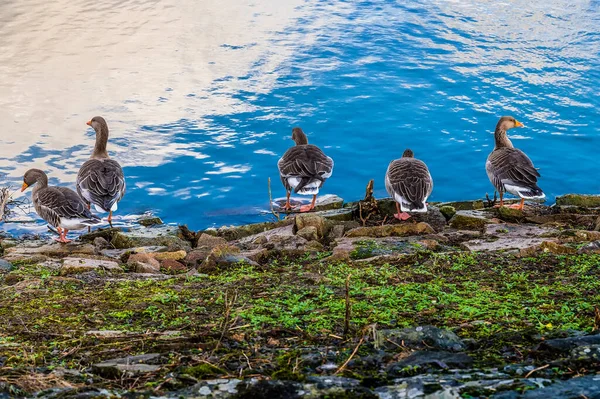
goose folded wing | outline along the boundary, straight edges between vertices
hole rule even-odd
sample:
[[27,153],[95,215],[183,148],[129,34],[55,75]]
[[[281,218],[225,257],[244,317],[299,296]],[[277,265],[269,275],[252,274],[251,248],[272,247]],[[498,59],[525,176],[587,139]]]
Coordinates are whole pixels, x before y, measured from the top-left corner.
[[95,160],[90,160],[83,166],[78,179],[77,184],[80,189],[85,191],[92,203],[110,207],[111,205],[122,197],[125,189],[125,182],[121,167],[117,162],[110,160],[101,161]]
[[490,157],[490,162],[492,166],[492,171],[496,179],[503,183],[520,184],[528,186],[536,184],[537,179],[540,175],[533,165],[530,159],[520,150],[511,148],[507,148],[500,151],[494,151]]
[[424,164],[416,162],[403,161],[397,163],[390,168],[389,177],[393,190],[403,198],[408,201],[418,203],[423,201],[430,193],[432,185],[428,170]]
[[[91,213],[85,206],[77,194],[68,189],[62,188],[50,188],[40,192],[37,198],[38,204],[48,215],[55,215],[61,218],[73,219],[78,218],[87,218],[92,217]],[[70,191],[70,193],[66,193],[66,189]]]
[[325,155],[319,148],[305,148],[293,147],[285,153],[278,163],[279,168],[282,176],[313,177],[322,177],[331,173],[333,168],[333,160]]

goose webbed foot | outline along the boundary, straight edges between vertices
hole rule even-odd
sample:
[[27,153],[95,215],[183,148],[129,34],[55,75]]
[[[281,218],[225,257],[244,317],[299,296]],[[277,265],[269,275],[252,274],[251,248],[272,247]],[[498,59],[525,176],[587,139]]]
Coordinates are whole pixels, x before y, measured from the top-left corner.
[[404,212],[400,212],[402,213],[398,213],[394,214],[394,217],[399,220],[403,221],[407,220],[411,217],[408,213]]

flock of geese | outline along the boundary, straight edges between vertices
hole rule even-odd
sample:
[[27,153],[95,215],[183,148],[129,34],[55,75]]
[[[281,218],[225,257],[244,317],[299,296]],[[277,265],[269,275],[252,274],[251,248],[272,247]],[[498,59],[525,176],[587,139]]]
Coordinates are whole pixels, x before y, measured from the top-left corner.
[[[40,169],[30,169],[25,173],[21,192],[33,185],[32,201],[39,216],[57,229],[59,236],[56,240],[62,243],[70,242],[66,236],[69,230],[78,230],[100,224],[102,220],[91,212],[92,204],[96,212],[109,212],[107,222],[112,225],[112,215],[125,193],[126,186],[123,171],[119,163],[109,157],[107,150],[109,131],[105,119],[98,116],[86,123],[96,131],[96,143],[90,159],[81,166],[76,181],[76,192],[66,187],[48,186],[48,176]],[[486,169],[489,178],[501,197],[499,206],[503,206],[503,197],[506,192],[521,198],[521,202],[510,206],[519,209],[523,209],[525,199],[542,199],[546,196],[537,185],[537,179],[540,175],[526,154],[513,146],[507,135],[507,130],[524,125],[511,116],[504,116],[498,121],[495,131],[495,148],[487,158]],[[279,174],[286,191],[285,211],[295,210],[290,203],[291,192],[313,196],[311,203],[300,207],[299,212],[307,212],[313,209],[320,189],[333,172],[334,161],[317,146],[308,144],[307,135],[298,126],[292,130],[292,139],[295,143],[278,161]],[[413,151],[406,149],[400,159],[393,160],[389,165],[385,177],[385,189],[396,202],[397,213],[393,216],[400,220],[410,219],[410,212],[427,212],[427,200],[433,189],[433,180],[426,164],[413,156]]]

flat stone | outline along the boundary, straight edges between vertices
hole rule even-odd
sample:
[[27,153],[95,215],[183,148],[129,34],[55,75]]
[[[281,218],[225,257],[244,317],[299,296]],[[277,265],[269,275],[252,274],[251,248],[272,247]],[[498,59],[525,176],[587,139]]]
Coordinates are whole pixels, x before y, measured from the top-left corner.
[[426,234],[431,234],[435,233],[432,227],[422,221],[418,223],[405,223],[389,225],[368,227],[359,227],[351,230],[346,233],[346,237],[352,238],[353,237],[378,237],[401,236],[406,236]]
[[343,204],[343,199],[337,195],[331,194],[325,194],[327,195],[318,196],[315,205],[314,211],[323,211],[342,208]]
[[577,206],[589,208],[600,207],[600,195],[594,195],[572,194],[567,194],[562,196],[558,196],[556,199],[556,204],[560,206]]
[[509,222],[521,222],[525,220],[525,215],[523,211],[518,209],[514,209],[506,206],[501,206],[503,207],[496,208],[496,213],[499,219]]
[[228,241],[239,240],[246,237],[256,235],[271,230],[290,225],[294,223],[294,218],[287,218],[274,223],[270,222],[259,223],[240,226],[225,226],[220,228],[215,232],[218,236],[223,238]]
[[439,207],[448,206],[453,207],[456,211],[469,210],[479,210],[484,209],[484,204],[483,200],[470,200],[466,201],[443,202],[436,205]]
[[449,222],[450,227],[460,230],[480,230],[484,228],[486,224],[491,223],[491,222],[487,216],[483,211],[457,211],[456,213]]
[[569,352],[578,347],[594,345],[600,345],[600,334],[596,334],[594,335],[590,335],[577,337],[559,338],[546,340],[540,343],[537,349],[540,350],[550,350],[550,351],[566,353]]
[[580,248],[578,252],[581,253],[585,253],[600,254],[600,241],[594,241]]
[[68,257],[63,260],[62,266],[59,273],[63,276],[84,273],[94,271],[105,271],[113,273],[120,273],[124,272],[117,262],[106,260],[90,259],[84,258]]
[[518,250],[531,248],[539,245],[546,241],[553,241],[552,235],[558,235],[558,230],[552,228],[536,226],[516,224],[504,224],[490,223],[485,226],[483,237],[461,243],[461,248],[471,251],[485,251]]
[[169,252],[156,252],[151,254],[151,256],[160,261],[169,259],[172,260],[181,260],[185,258],[187,254],[185,250],[179,250],[181,251]]
[[400,346],[416,349],[436,349],[448,351],[461,351],[465,349],[463,341],[453,332],[432,326],[421,326],[413,328],[378,330],[376,341],[379,346],[389,349],[396,349]]
[[179,229],[175,227],[166,225],[152,227],[144,227],[126,232],[117,232],[113,234],[110,242],[114,248],[121,249],[149,246],[163,246],[167,247],[169,251],[188,250],[192,249],[190,243],[182,239],[178,235]]
[[453,353],[445,351],[418,351],[411,354],[407,357],[391,365],[388,369],[388,373],[393,375],[402,374],[402,370],[409,366],[432,367],[442,369],[469,368],[473,363],[473,359],[469,356],[463,353]]
[[92,365],[92,370],[96,373],[106,378],[117,378],[124,374],[129,375],[136,375],[155,372],[161,369],[159,365],[145,363],[154,363],[160,358],[160,354],[149,354],[133,356],[129,356],[125,358],[112,359]]
[[339,208],[341,209],[336,209],[316,212],[312,214],[322,217],[327,220],[332,221],[353,221],[354,209],[350,208]]
[[8,261],[24,260],[29,259],[37,255],[43,255],[53,257],[64,257],[75,254],[92,255],[95,253],[95,247],[90,244],[83,244],[73,243],[65,244],[55,243],[38,246],[38,242],[24,242],[14,247],[6,249],[4,259]]
[[331,260],[371,260],[376,257],[397,257],[402,255],[413,254],[427,245],[416,236],[414,237],[384,237],[380,238],[360,237],[345,237],[336,241]]
[[537,389],[531,389],[524,391],[521,395],[514,392],[503,392],[493,396],[494,399],[539,399],[562,398],[581,398],[596,399],[600,398],[600,375],[591,375],[587,376],[574,378],[564,381],[560,381],[545,387]]

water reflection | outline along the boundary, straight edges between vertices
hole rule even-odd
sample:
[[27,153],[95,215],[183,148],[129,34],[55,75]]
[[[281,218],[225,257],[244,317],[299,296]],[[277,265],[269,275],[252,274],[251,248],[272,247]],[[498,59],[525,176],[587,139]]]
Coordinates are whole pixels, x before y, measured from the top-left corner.
[[[492,190],[482,165],[493,144],[490,134],[500,114],[514,114],[528,126],[515,132],[515,143],[529,154],[542,174],[540,184],[550,196],[569,191],[599,192],[598,166],[593,149],[600,144],[600,136],[593,122],[598,118],[596,97],[600,16],[594,2],[549,1],[542,3],[444,1],[372,2],[266,1],[241,3],[237,1],[73,1],[9,0],[0,5],[0,170],[17,182],[29,166],[47,170],[52,183],[70,184],[93,147],[93,137],[84,122],[95,115],[105,115],[111,129],[110,153],[124,165],[129,190],[119,208],[123,215],[153,210],[168,221],[186,223],[195,228],[261,220],[268,201],[266,179],[271,176],[274,196],[283,195],[277,176],[276,160],[291,144],[291,126],[302,125],[311,142],[324,147],[336,162],[336,171],[324,189],[356,200],[369,179],[376,178],[376,195],[386,195],[381,181],[388,163],[409,146],[428,164],[436,183],[432,201],[479,197]],[[577,164],[577,174],[563,166]]]

